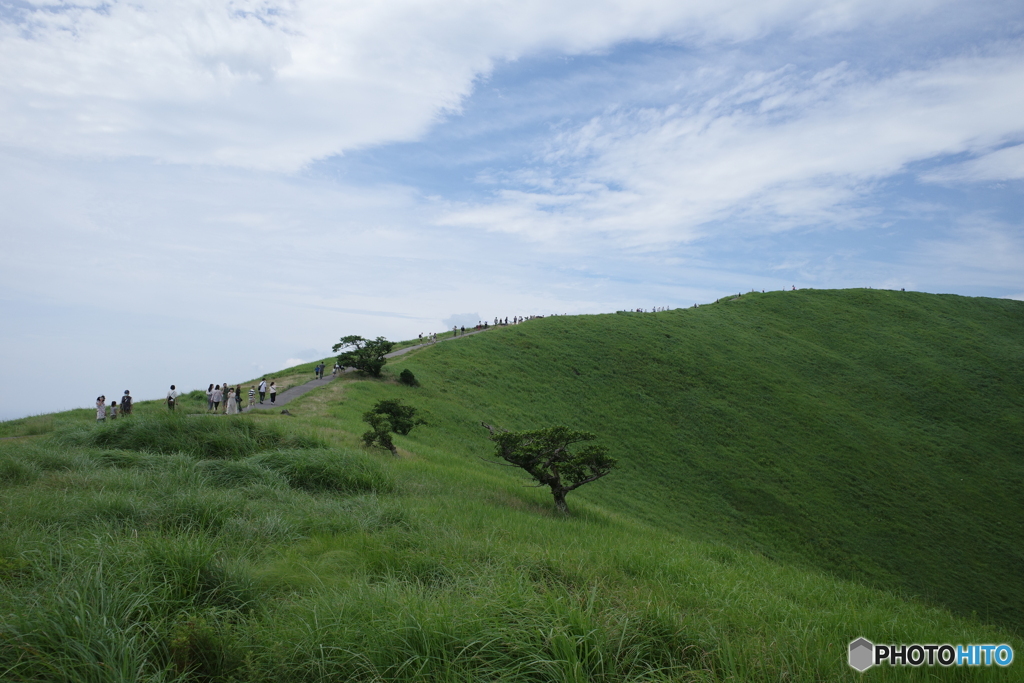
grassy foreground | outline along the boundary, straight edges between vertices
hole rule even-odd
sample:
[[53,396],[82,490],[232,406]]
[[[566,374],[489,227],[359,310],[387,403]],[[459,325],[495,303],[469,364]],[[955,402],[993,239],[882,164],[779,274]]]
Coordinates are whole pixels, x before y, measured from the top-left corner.
[[[1007,643],[1024,653],[1010,617],[970,616],[931,579],[944,566],[920,550],[940,526],[923,526],[905,540],[924,567],[894,564],[838,518],[858,501],[837,483],[852,467],[844,455],[876,452],[876,468],[895,452],[886,439],[900,432],[900,444],[913,443],[907,425],[923,419],[922,433],[953,422],[930,441],[956,453],[957,444],[984,437],[971,453],[994,462],[1012,479],[1019,424],[988,406],[990,432],[956,433],[972,422],[958,417],[974,400],[1019,407],[1019,369],[999,373],[1000,391],[983,388],[935,420],[884,384],[865,402],[860,392],[894,374],[884,367],[864,377],[881,359],[861,343],[856,367],[840,373],[814,355],[830,353],[837,368],[848,351],[829,348],[844,331],[786,311],[766,295],[686,312],[538,320],[417,351],[392,366],[413,368],[423,387],[345,377],[288,405],[290,416],[187,417],[142,402],[133,418],[97,427],[86,410],[53,416],[42,433],[0,442],[0,681],[801,681],[862,680],[845,662],[847,643],[860,635],[878,642]],[[519,473],[480,460],[490,452],[479,419],[517,428],[563,420],[596,431],[624,462],[623,470],[570,496],[571,519],[554,515],[549,494],[525,486]],[[994,538],[1019,553],[1018,509],[1001,482],[977,476],[963,504],[945,488],[944,514],[996,515],[995,504],[1010,502],[998,519],[1009,528],[945,546],[969,571],[973,552]],[[424,411],[430,424],[396,439],[402,458],[359,448],[360,414],[376,397],[401,397]],[[894,483],[865,500],[884,520],[863,533],[879,533],[909,510],[922,520],[943,496],[910,492]],[[963,344],[977,347],[956,371],[962,383],[973,379],[978,362],[1018,343],[988,319],[977,323],[961,312],[957,325],[976,325]],[[1023,680],[1019,661],[1007,669],[871,669],[871,680]],[[824,320],[843,307],[851,319],[861,314],[837,293],[806,293],[804,309],[826,301]],[[806,530],[828,528],[837,543],[830,553],[811,552]],[[930,604],[864,582],[885,586],[931,585]],[[728,497],[756,487],[797,511],[765,507],[764,499]],[[804,445],[843,444],[823,463],[810,458]],[[960,356],[946,335],[937,342],[946,368]],[[752,470],[760,458],[769,458],[790,480]],[[898,376],[909,392],[928,376],[903,369]],[[1020,576],[999,574],[1008,596],[1018,592]],[[843,559],[884,569],[857,576]],[[858,431],[841,428],[845,418],[866,412]],[[913,355],[925,358],[932,345],[918,338]],[[1009,309],[1007,329],[1020,324],[1020,309]],[[896,402],[906,418],[902,426],[886,407]],[[790,367],[766,350],[785,347]],[[783,394],[774,411],[763,392]],[[936,479],[950,475],[932,459]]]

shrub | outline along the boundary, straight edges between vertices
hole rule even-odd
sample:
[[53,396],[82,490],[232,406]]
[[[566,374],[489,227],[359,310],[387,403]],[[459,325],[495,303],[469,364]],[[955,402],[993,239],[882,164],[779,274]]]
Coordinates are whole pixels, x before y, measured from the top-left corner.
[[399,376],[399,382],[408,386],[420,386],[419,382],[412,371],[407,368],[402,370]]

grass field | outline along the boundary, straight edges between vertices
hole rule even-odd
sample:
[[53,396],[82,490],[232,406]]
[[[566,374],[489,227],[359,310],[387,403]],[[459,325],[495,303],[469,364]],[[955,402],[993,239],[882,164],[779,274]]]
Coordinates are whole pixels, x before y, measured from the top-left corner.
[[[188,396],[175,416],[156,403],[140,402],[132,419],[96,426],[89,410],[0,424],[13,439],[0,441],[0,681],[801,681],[862,680],[846,663],[846,644],[862,635],[876,642],[1009,643],[1021,653],[1022,426],[1024,305],[1014,302],[857,290],[750,295],[698,309],[660,313],[541,319],[412,352],[391,362],[382,381],[346,376],[289,404],[292,415],[188,416],[205,409],[205,396]],[[623,465],[613,474],[570,495],[570,518],[555,514],[549,493],[529,486],[520,472],[484,462],[491,450],[480,420],[515,429],[562,422],[597,433]],[[361,412],[383,396],[416,404],[429,423],[396,440],[401,457],[360,448]],[[1019,662],[1006,669],[872,668],[871,680],[1024,680]],[[408,366],[423,385],[409,388],[390,379]]]

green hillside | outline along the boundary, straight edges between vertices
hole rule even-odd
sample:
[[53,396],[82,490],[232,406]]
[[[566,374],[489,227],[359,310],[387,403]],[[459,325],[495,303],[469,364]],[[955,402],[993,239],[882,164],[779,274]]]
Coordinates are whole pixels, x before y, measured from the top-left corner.
[[[277,410],[244,416],[203,416],[205,397],[194,391],[171,416],[159,401],[137,403],[133,417],[98,426],[88,410],[0,423],[0,473],[0,681],[565,681],[784,681],[1024,680],[1020,660],[1007,668],[877,668],[859,675],[846,665],[846,645],[858,636],[889,643],[1010,643],[1021,658],[1024,447],[1024,303],[856,290],[758,294],[684,311],[539,319],[418,350],[390,362],[383,380],[348,375]],[[486,462],[492,448],[480,420],[514,430],[561,423],[595,432],[622,464],[613,474],[570,495],[568,519],[555,513],[549,492],[527,485],[522,472]],[[429,423],[396,440],[400,456],[361,447],[362,413],[379,398],[400,398],[418,407]],[[298,383],[305,367],[277,373],[282,387]],[[423,386],[405,387],[391,378],[410,368]]]
[[1024,338],[1024,302],[869,290],[753,293],[711,306],[660,313],[546,318],[429,350],[402,363],[423,379],[420,404],[438,415],[435,429],[416,433],[415,440],[472,456],[487,448],[480,420],[517,430],[557,422],[596,432],[622,461],[622,471],[575,494],[599,505],[699,539],[711,539],[756,550],[769,557],[816,566],[853,579],[926,597],[957,611],[1014,626],[1024,625]]

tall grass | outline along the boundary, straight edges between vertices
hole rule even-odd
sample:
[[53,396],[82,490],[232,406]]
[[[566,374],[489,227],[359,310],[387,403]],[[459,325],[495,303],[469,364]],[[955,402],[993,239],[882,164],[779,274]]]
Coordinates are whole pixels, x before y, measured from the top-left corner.
[[260,422],[248,417],[201,416],[175,412],[134,416],[98,425],[77,425],[56,433],[53,438],[56,444],[88,446],[158,453],[185,453],[200,457],[238,459],[260,451],[278,447],[307,448],[324,446],[323,440],[313,435],[286,433],[277,425]]

